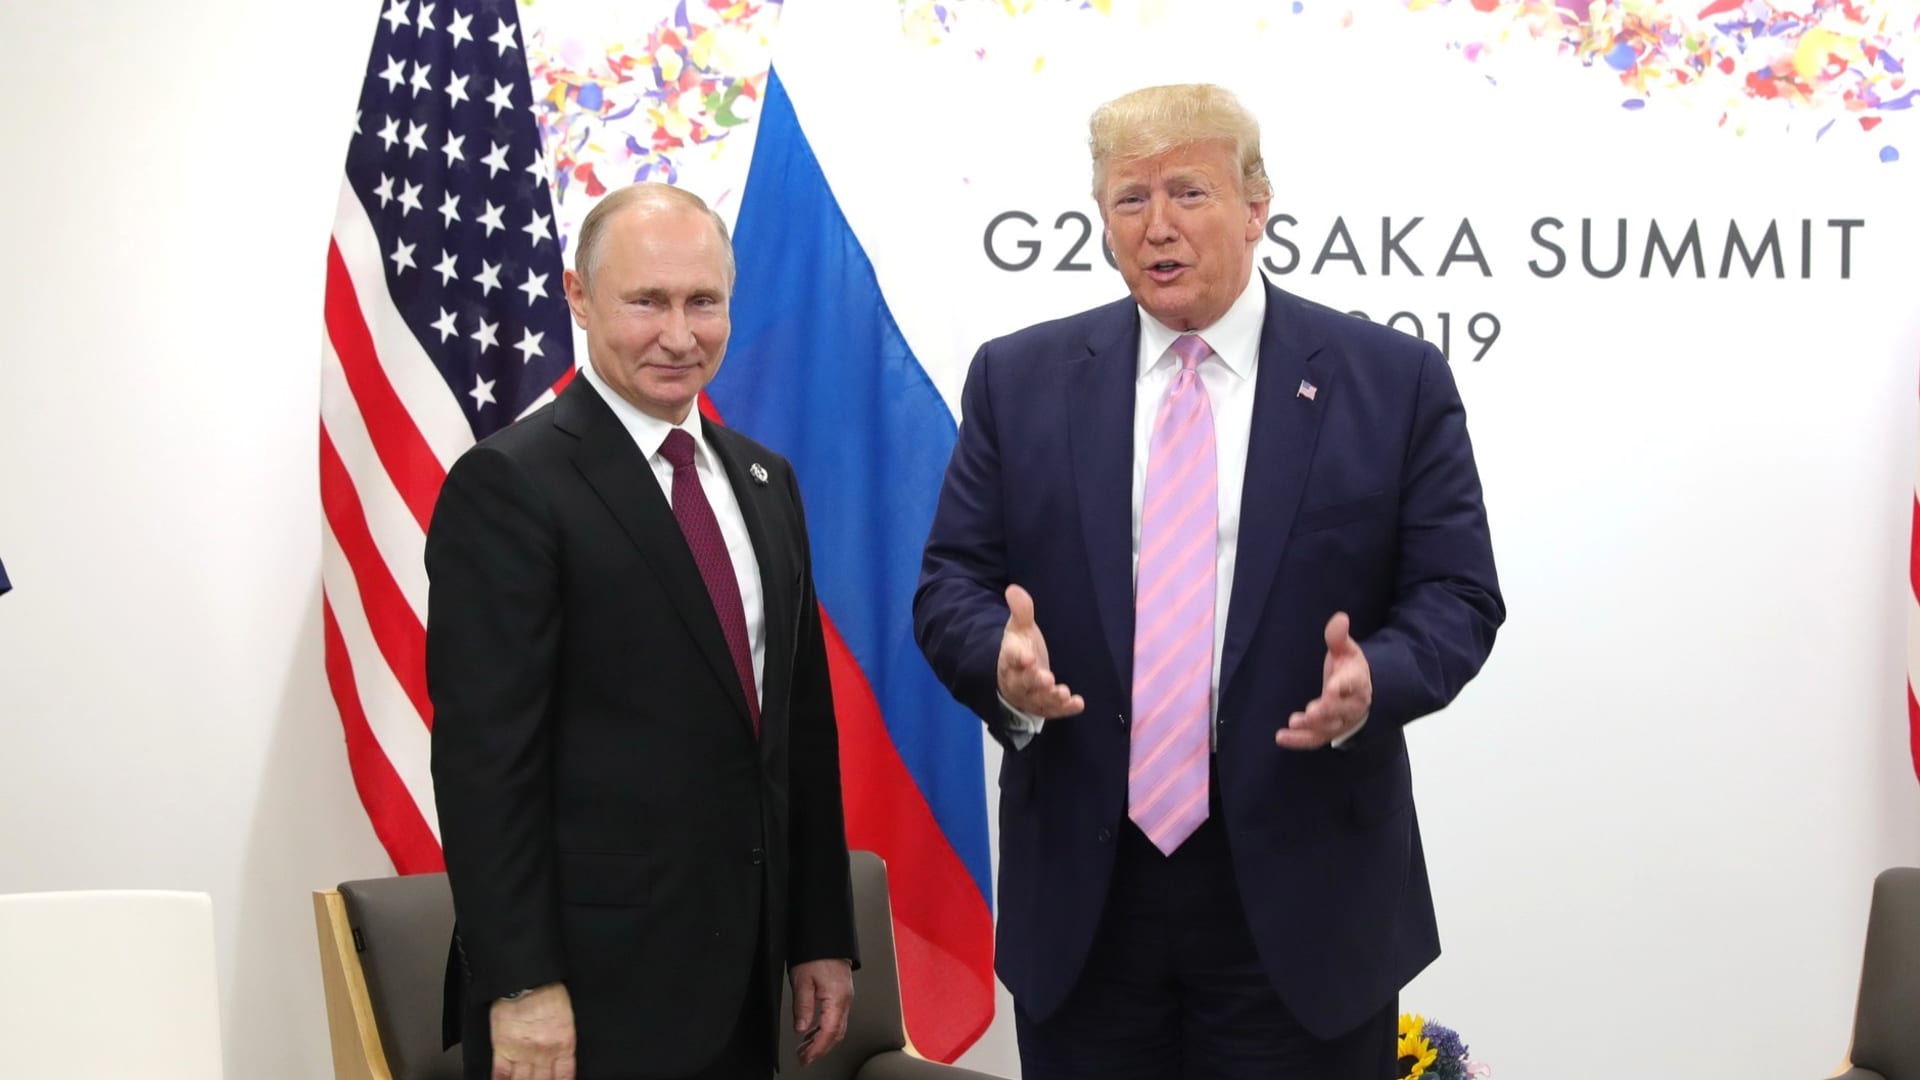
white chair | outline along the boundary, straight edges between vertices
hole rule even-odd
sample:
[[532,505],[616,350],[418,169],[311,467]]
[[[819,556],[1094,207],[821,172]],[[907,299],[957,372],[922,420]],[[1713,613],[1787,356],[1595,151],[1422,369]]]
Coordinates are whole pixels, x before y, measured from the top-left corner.
[[0,895],[0,1069],[10,1076],[59,1078],[63,1080],[219,1080],[222,1074],[219,1010],[211,898],[203,893],[152,891],[89,891]]

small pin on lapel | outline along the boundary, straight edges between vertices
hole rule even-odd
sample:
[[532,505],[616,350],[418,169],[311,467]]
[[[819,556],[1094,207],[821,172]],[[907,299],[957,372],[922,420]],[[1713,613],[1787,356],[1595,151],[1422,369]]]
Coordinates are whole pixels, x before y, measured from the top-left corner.
[[756,462],[750,465],[749,472],[751,478],[756,485],[763,486],[768,485],[768,472],[764,466]]
[[1315,385],[1304,379],[1299,384],[1297,391],[1297,397],[1312,401],[1315,399],[1317,392]]

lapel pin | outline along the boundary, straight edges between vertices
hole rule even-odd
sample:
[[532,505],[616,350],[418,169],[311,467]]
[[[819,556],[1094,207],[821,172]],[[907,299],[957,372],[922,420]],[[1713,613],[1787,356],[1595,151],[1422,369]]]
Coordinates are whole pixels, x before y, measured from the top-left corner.
[[750,477],[756,485],[763,486],[768,485],[768,473],[765,467],[756,461],[750,465],[749,470]]
[[1299,384],[1297,391],[1297,397],[1312,401],[1315,399],[1317,392],[1315,385],[1304,379]]

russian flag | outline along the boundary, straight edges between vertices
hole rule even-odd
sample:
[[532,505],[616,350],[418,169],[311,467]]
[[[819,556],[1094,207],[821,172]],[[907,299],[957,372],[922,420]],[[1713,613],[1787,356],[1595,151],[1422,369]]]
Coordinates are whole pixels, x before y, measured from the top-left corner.
[[835,196],[775,64],[760,110],[752,160],[734,232],[738,268],[729,356],[707,392],[714,410],[727,422],[790,457],[802,484],[838,714],[850,846],[879,853],[889,869],[906,1028],[916,1050],[930,1059],[952,1062],[986,1030],[993,1017],[991,874],[980,724],[934,678],[912,638],[910,608],[922,548],[956,432],[953,414],[896,323],[872,262]]

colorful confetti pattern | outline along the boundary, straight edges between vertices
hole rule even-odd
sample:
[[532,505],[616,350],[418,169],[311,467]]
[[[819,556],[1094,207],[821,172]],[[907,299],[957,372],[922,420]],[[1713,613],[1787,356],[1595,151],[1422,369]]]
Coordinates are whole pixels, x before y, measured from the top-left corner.
[[[1548,47],[1584,66],[1610,69],[1625,92],[1620,107],[1636,111],[1665,100],[1717,111],[1717,125],[1738,135],[1763,122],[1812,131],[1817,142],[1843,122],[1866,134],[1920,105],[1920,86],[1910,85],[1907,66],[1920,50],[1920,5],[1913,0],[1697,0],[1684,4],[1658,0],[1400,0],[1406,13],[1449,12],[1464,35],[1447,46],[1481,67],[1497,86],[1498,54],[1517,46]],[[1067,9],[1111,15],[1113,0],[899,0],[903,34],[926,46],[960,41],[985,60],[991,17],[970,25],[972,16],[1018,17]],[[1350,29],[1374,4],[1352,0],[1274,0],[1247,6],[1292,14],[1336,15],[1339,27]],[[1877,137],[1871,144],[1881,162],[1900,160],[1895,142]],[[1174,13],[1160,4],[1142,3],[1140,16],[1165,19]],[[1255,29],[1270,29],[1263,17]]]
[[[1487,65],[1496,52],[1519,42],[1544,43],[1585,66],[1612,69],[1625,93],[1621,106],[1636,111],[1666,97],[1718,110],[1718,125],[1738,133],[1761,121],[1812,129],[1816,141],[1842,122],[1869,132],[1920,104],[1920,88],[1910,85],[1906,67],[1920,48],[1920,9],[1910,0],[1810,0],[1778,4],[1760,0],[1701,0],[1685,5],[1647,0],[1402,0],[1412,12],[1470,8],[1481,17],[1465,24],[1485,33],[1450,44],[1469,61]],[[1880,161],[1898,161],[1899,149],[1888,141],[1877,148]]]
[[679,0],[669,16],[636,41],[586,43],[576,39],[550,40],[544,28],[535,28],[528,43],[538,119],[552,162],[557,203],[564,204],[592,201],[608,189],[643,180],[676,182],[689,154],[717,154],[729,132],[751,121],[765,88],[780,0]]

